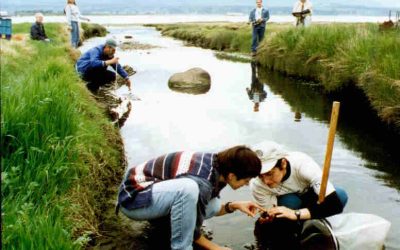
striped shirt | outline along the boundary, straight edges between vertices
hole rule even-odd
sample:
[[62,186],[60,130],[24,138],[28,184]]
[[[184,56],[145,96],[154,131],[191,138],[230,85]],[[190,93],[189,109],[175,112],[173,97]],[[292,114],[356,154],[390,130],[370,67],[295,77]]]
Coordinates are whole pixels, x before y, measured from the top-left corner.
[[173,179],[185,175],[193,175],[208,180],[215,189],[212,196],[215,197],[219,194],[217,179],[216,162],[216,155],[211,153],[188,152],[184,152],[176,152],[164,155],[128,169],[125,174],[124,178],[119,189],[118,199],[118,203],[127,209],[133,209],[148,206],[151,202],[152,184],[165,180]]

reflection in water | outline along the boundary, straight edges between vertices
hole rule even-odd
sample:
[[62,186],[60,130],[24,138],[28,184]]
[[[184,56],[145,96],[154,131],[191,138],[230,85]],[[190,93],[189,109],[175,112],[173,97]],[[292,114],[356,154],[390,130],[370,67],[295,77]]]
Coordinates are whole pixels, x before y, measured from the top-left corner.
[[307,116],[319,121],[329,122],[332,102],[336,100],[341,102],[341,107],[337,133],[348,148],[361,154],[363,158],[369,162],[367,167],[389,173],[383,177],[389,186],[393,186],[400,190],[400,159],[396,155],[396,151],[398,154],[398,141],[400,141],[400,136],[383,125],[372,110],[367,110],[368,102],[361,92],[355,89],[347,89],[346,94],[327,96],[317,86],[309,84],[300,84],[291,78],[285,77],[275,72],[260,68],[259,73],[260,80],[267,83],[273,93],[279,94],[288,102],[295,114],[295,121],[301,118],[300,110]]
[[260,82],[258,75],[258,73],[257,66],[255,61],[252,61],[251,64],[252,73],[251,86],[250,88],[246,88],[246,90],[250,100],[254,103],[253,110],[254,112],[258,112],[259,108],[260,102],[263,102],[267,96],[267,92],[264,89],[264,84]]

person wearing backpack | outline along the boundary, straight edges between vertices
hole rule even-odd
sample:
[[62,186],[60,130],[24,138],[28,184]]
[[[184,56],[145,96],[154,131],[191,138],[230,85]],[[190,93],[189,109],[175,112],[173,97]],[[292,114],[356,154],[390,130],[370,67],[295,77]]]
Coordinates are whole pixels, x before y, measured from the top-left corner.
[[71,32],[71,43],[72,47],[77,48],[79,44],[80,39],[79,26],[79,20],[81,19],[83,20],[90,21],[90,19],[81,15],[80,11],[77,5],[76,4],[75,0],[67,0],[67,4],[64,9],[64,12],[66,16],[68,25],[70,26],[68,28]]

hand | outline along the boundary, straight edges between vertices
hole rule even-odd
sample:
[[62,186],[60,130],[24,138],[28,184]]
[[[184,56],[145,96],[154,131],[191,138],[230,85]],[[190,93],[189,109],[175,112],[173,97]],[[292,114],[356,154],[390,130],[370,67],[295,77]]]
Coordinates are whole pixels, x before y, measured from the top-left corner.
[[254,217],[258,211],[265,211],[262,207],[255,203],[251,201],[236,201],[231,203],[231,207],[234,209],[240,210],[242,212],[248,215],[249,216]]
[[297,216],[295,215],[295,211],[291,209],[284,206],[277,206],[269,209],[268,212],[269,216],[275,217],[278,218],[286,218],[290,220],[297,220]]
[[114,57],[111,59],[106,61],[106,63],[107,65],[118,64],[119,60],[119,58],[118,57]]

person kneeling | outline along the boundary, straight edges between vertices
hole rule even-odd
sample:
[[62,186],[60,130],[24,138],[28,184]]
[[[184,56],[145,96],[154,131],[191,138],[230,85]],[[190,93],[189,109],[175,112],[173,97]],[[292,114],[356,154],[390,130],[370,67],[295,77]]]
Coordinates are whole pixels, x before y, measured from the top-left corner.
[[250,186],[254,200],[268,212],[257,221],[255,232],[262,244],[267,245],[269,249],[297,249],[299,244],[298,239],[303,220],[325,218],[342,212],[347,202],[348,198],[346,192],[342,189],[334,186],[328,181],[325,200],[322,203],[318,204],[318,195],[320,190],[322,175],[322,171],[316,162],[309,156],[301,152],[286,152],[279,144],[271,143],[264,143],[256,147],[256,151],[262,162],[262,167],[261,174],[256,178],[251,181]]

